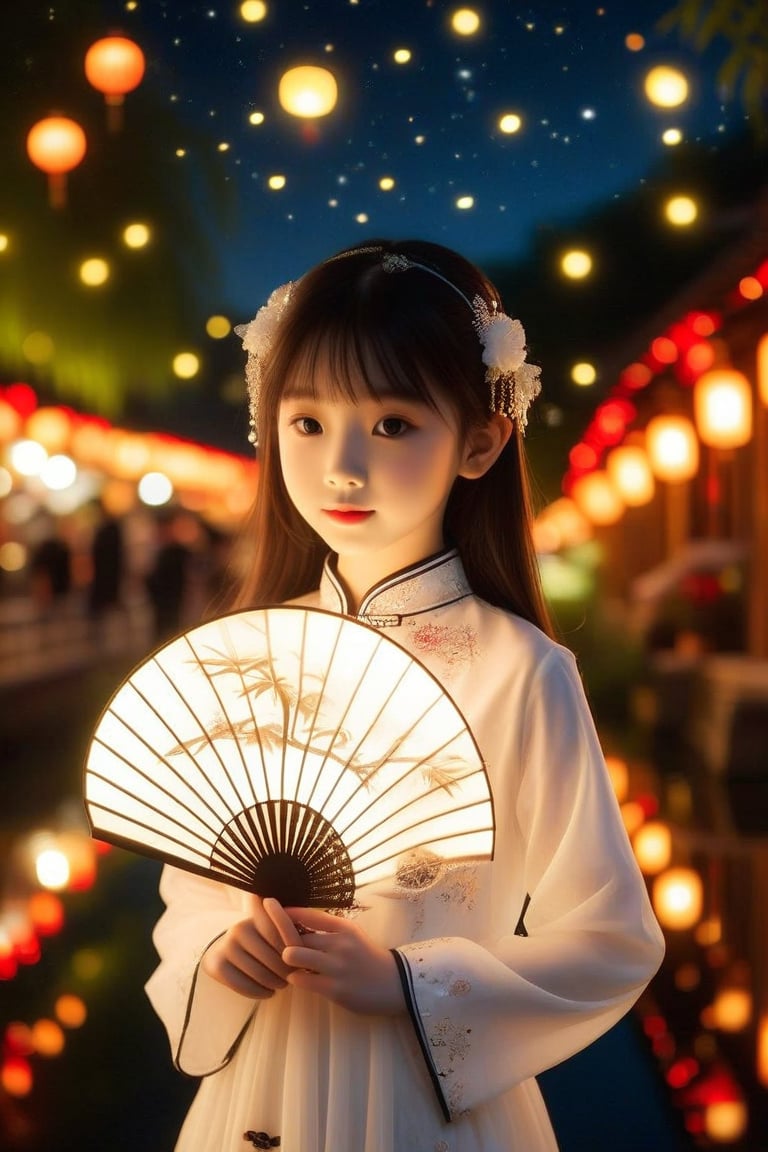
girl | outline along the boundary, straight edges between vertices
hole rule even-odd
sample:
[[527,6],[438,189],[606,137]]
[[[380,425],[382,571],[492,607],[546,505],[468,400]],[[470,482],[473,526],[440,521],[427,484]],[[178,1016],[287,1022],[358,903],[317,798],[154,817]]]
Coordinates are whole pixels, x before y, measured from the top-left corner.
[[480,271],[454,252],[430,243],[373,241],[335,256],[277,293],[244,330],[253,437],[259,441],[260,487],[248,533],[252,549],[235,608],[288,600],[351,615],[384,630],[440,678],[465,716],[488,766],[497,824],[495,860],[447,866],[428,851],[403,859],[394,879],[358,893],[363,910],[353,918],[288,908],[166,866],[160,890],[167,907],[153,935],[161,960],[146,989],[167,1029],[178,1068],[203,1080],[178,1140],[177,1152],[230,1152],[248,1146],[306,1152],[542,1152],[557,1146],[534,1076],[588,1044],[626,1013],[660,964],[664,946],[618,812],[574,661],[552,638],[537,579],[522,444],[528,406],[539,390],[538,369],[527,363],[523,327],[503,313],[497,292]]

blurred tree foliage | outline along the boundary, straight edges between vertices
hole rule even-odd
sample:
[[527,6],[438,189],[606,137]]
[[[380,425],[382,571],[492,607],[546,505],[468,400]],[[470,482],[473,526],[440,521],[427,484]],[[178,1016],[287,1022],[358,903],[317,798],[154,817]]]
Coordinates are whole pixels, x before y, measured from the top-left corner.
[[662,32],[677,30],[682,40],[701,52],[721,38],[727,46],[727,54],[718,72],[718,86],[726,97],[739,97],[758,134],[764,139],[768,138],[768,115],[766,111],[766,98],[768,94],[768,3],[764,0],[681,0],[660,19],[659,27]]
[[[2,67],[4,98],[0,103],[0,231],[9,238],[0,262],[0,379],[24,378],[60,399],[112,417],[122,415],[136,398],[169,399],[180,386],[170,370],[173,354],[204,336],[201,286],[216,286],[217,265],[210,237],[234,218],[233,190],[219,166],[212,140],[192,131],[161,94],[161,57],[144,35],[105,25],[99,0],[71,0],[55,6],[34,1],[4,8],[0,63]],[[141,86],[125,98],[123,129],[109,132],[103,97],[85,79],[83,63],[86,50],[95,39],[112,34],[136,35],[147,57],[147,71]],[[49,207],[46,178],[26,156],[26,137],[34,122],[53,113],[72,117],[84,128],[89,146],[82,164],[68,176],[67,204],[58,211]],[[97,288],[83,286],[77,273],[82,260],[92,255],[105,258],[113,270],[107,285]],[[34,365],[22,352],[23,341],[31,331],[45,333],[52,343],[53,356]],[[149,246],[131,251],[120,239],[126,223],[144,221],[153,232]],[[185,148],[185,158],[175,156],[175,147]]]
[[[642,183],[587,215],[555,221],[537,231],[525,260],[487,268],[511,313],[523,317],[531,360],[542,365],[543,396],[533,408],[526,440],[533,468],[545,500],[560,496],[560,482],[568,466],[567,453],[590,420],[598,402],[616,382],[620,369],[646,350],[649,330],[677,295],[724,251],[738,243],[753,226],[755,206],[767,187],[764,153],[750,133],[735,139],[685,144],[667,151]],[[697,199],[700,217],[692,228],[674,228],[664,219],[664,201],[683,190]],[[593,257],[593,272],[583,280],[567,281],[559,270],[560,256],[570,247],[585,248]],[[570,378],[571,365],[584,359],[595,364],[598,382],[591,388],[577,388]]]

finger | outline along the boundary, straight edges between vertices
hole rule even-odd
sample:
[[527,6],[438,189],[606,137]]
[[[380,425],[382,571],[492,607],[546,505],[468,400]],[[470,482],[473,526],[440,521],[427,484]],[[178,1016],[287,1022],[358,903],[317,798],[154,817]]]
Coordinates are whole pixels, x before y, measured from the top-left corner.
[[299,924],[315,932],[342,932],[348,930],[350,926],[348,922],[339,917],[320,909],[312,908],[298,908],[291,907],[283,909],[294,924]]
[[283,953],[283,960],[290,969],[304,969],[316,973],[329,971],[331,967],[328,962],[328,955],[319,948],[304,946],[288,946]]
[[263,908],[278,939],[278,950],[282,952],[284,947],[301,944],[301,937],[294,920],[290,917],[277,900],[270,898],[266,898],[263,903]]
[[258,933],[277,953],[281,952],[284,945],[282,938],[273,920],[264,907],[264,899],[254,895],[251,899],[251,918]]
[[263,960],[244,947],[238,946],[227,961],[232,967],[237,969],[249,980],[273,991],[285,987],[288,970],[280,955],[272,956]]

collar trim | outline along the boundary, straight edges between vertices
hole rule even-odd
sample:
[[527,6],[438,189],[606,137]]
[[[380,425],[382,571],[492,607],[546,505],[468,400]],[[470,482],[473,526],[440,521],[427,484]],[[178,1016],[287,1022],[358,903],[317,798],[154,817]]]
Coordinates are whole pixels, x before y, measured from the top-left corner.
[[[396,573],[375,585],[368,591],[361,602],[357,617],[377,627],[395,626],[401,623],[403,617],[419,614],[454,602],[472,594],[457,549],[447,549]],[[346,596],[332,565],[332,557],[328,556],[325,562],[320,588],[322,605],[333,611],[349,614]]]

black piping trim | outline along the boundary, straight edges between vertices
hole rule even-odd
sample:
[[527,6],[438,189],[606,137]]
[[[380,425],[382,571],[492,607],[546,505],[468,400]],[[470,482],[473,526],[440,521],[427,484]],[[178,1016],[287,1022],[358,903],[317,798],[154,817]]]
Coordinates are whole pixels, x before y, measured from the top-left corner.
[[524,918],[531,900],[530,894],[526,894],[522,908],[514,931],[514,935],[526,937],[529,935],[524,923]]
[[[255,1011],[255,1006],[227,1052],[217,1067],[206,1073],[190,1073],[183,1068],[181,1062],[181,1053],[190,1020],[195,990],[202,960],[196,966],[193,976],[186,1008],[185,1016],[180,1038],[174,1057],[174,1064],[178,1071],[186,1076],[190,1076],[196,1079],[215,1074],[225,1067],[230,1062],[241,1042],[246,1030],[251,1022]],[[214,942],[222,937],[226,933],[222,932],[211,940],[206,947],[206,951]]]
[[441,1086],[439,1076],[431,1055],[429,1044],[417,1006],[413,987],[411,970],[406,958],[395,949],[390,949],[396,962],[406,1004],[414,1029],[443,1117],[447,1122],[451,1122],[450,1111]]

